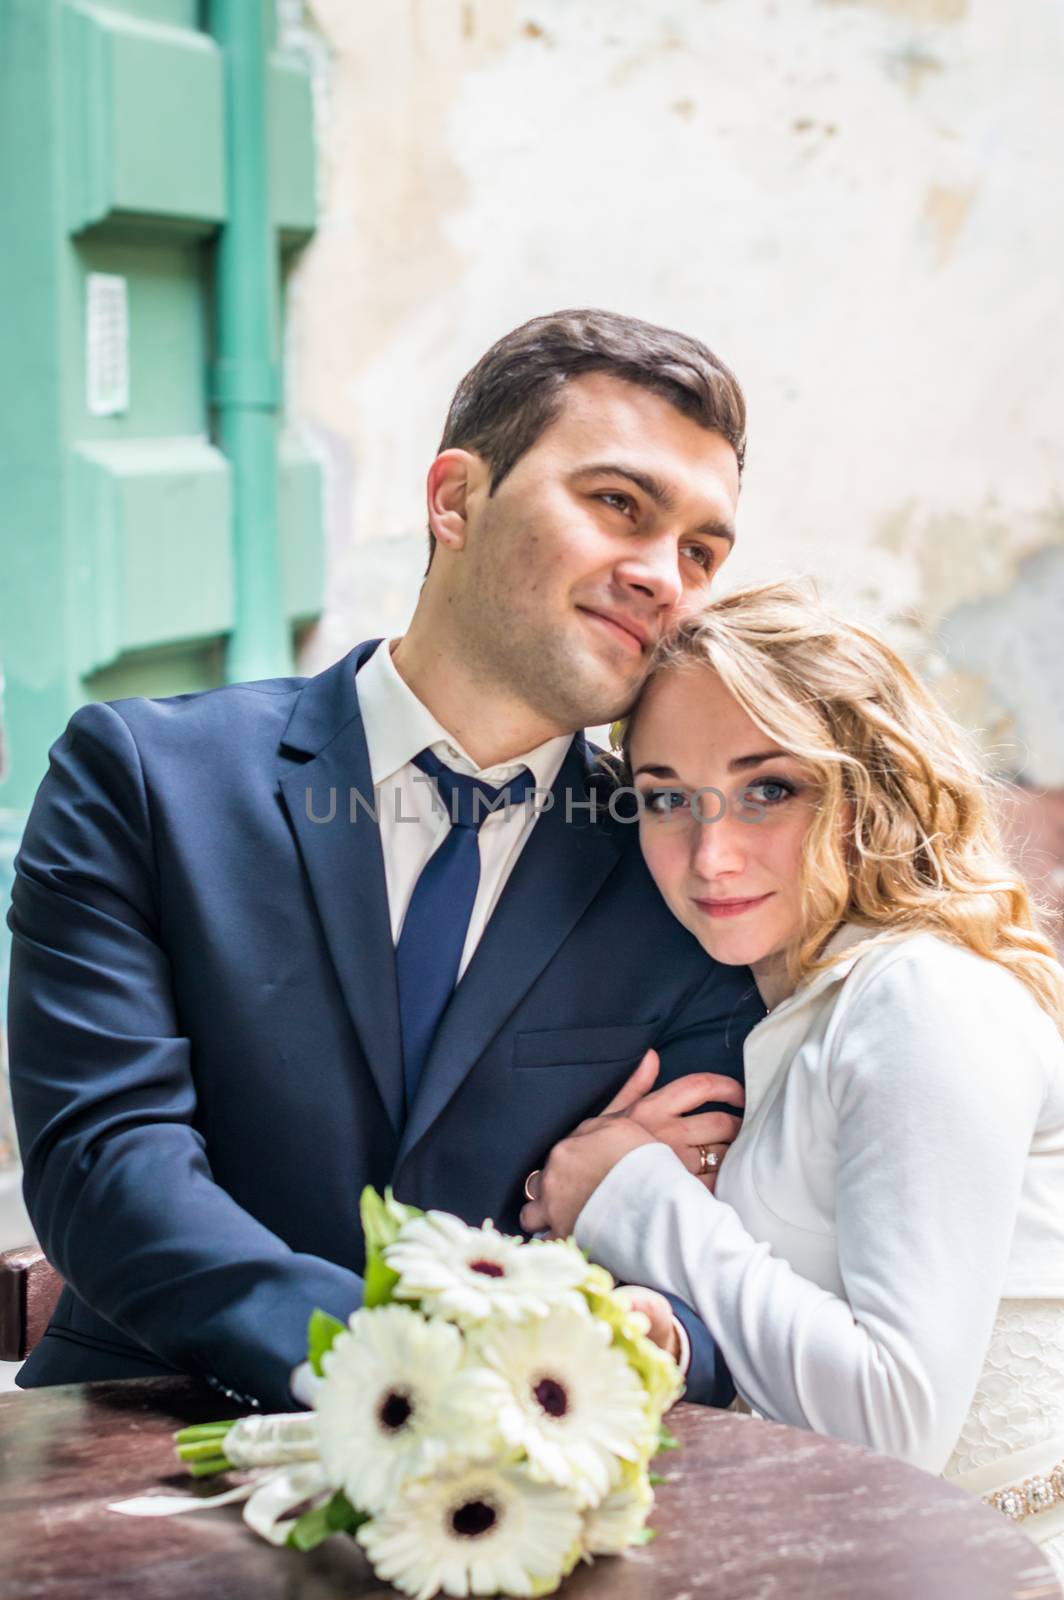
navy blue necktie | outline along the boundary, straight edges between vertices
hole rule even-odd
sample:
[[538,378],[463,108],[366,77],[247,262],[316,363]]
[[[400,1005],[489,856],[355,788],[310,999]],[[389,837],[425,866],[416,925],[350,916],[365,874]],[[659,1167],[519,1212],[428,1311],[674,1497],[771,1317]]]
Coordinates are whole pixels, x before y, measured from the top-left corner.
[[497,790],[482,780],[452,770],[426,749],[413,762],[434,780],[440,799],[451,821],[449,832],[421,870],[408,905],[396,951],[406,1102],[410,1107],[438,1025],[454,989],[480,877],[479,828],[491,811],[522,803],[535,780],[527,768]]

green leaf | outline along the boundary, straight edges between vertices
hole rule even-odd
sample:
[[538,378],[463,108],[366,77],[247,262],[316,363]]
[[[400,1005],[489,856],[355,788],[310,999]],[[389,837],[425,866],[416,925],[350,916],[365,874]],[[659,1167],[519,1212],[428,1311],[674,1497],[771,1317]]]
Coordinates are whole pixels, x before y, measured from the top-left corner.
[[360,1213],[367,1257],[378,1255],[396,1239],[403,1225],[408,1221],[424,1214],[420,1209],[406,1205],[396,1200],[391,1189],[386,1189],[383,1198],[369,1185],[363,1189],[360,1201]]
[[650,1543],[658,1537],[658,1530],[644,1526],[628,1541],[630,1545],[644,1546]]
[[368,1309],[390,1303],[398,1276],[384,1263],[383,1252],[395,1241],[404,1223],[424,1214],[419,1209],[397,1201],[391,1189],[386,1189],[383,1198],[368,1185],[361,1193],[360,1211],[366,1250],[363,1305]]
[[367,1258],[364,1274],[363,1306],[368,1309],[388,1304],[392,1300],[394,1287],[399,1281],[399,1275],[388,1267],[380,1255],[374,1255]]
[[667,1482],[666,1476],[658,1472],[648,1471],[647,1481],[653,1487],[659,1486]]
[[301,1516],[290,1531],[287,1540],[288,1545],[305,1552],[313,1549],[327,1538],[337,1533],[352,1531],[368,1519],[367,1515],[356,1511],[347,1500],[342,1491],[337,1491],[330,1500],[312,1509]]
[[330,1528],[335,1531],[352,1531],[370,1519],[368,1513],[362,1512],[353,1507],[342,1490],[337,1490],[328,1504],[326,1510]]
[[331,1348],[339,1334],[346,1330],[344,1323],[320,1309],[314,1309],[308,1322],[308,1359],[312,1369],[318,1376],[323,1376],[322,1357]]
[[306,1552],[313,1549],[331,1535],[334,1530],[329,1527],[327,1515],[327,1504],[316,1507],[305,1513],[297,1520],[287,1536],[287,1544],[295,1549]]
[[659,1453],[681,1448],[681,1443],[663,1424],[659,1430],[657,1451]]

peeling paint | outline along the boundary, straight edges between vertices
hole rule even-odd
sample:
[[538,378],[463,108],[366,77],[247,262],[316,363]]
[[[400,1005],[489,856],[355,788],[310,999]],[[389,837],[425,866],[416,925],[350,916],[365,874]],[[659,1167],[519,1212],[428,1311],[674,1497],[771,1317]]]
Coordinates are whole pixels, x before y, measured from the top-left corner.
[[321,145],[321,226],[294,277],[289,303],[289,410],[328,446],[329,604],[311,659],[322,666],[358,637],[403,629],[424,571],[424,476],[455,381],[503,330],[558,305],[601,303],[695,332],[735,366],[748,392],[752,425],[737,544],[723,586],[812,572],[828,598],[880,628],[983,729],[999,757],[1016,742],[1034,751],[1029,770],[1050,775],[1064,762],[1064,742],[1035,673],[1003,641],[1038,636],[1047,651],[1064,627],[1044,620],[1054,565],[1032,584],[1026,564],[1064,547],[1064,319],[1059,283],[1064,217],[1049,201],[1064,140],[1064,46],[1058,0],[1025,0],[1023,29],[1002,4],[892,4],[885,0],[804,0],[753,7],[748,0],[670,0],[665,10],[621,0],[417,0],[374,10],[343,0],[307,0],[330,64]]
[[977,718],[969,706],[965,716],[970,725],[990,724],[990,751],[998,766],[1036,787],[1064,788],[1064,546],[1064,541],[1020,561],[1014,582],[1005,593],[962,605],[944,617],[936,631],[938,646],[955,671],[982,685],[982,704]]
[[1027,511],[1007,510],[992,500],[968,510],[928,511],[915,500],[907,500],[885,513],[878,523],[874,543],[916,571],[920,605],[909,612],[927,628],[934,628],[938,618],[982,601],[1004,599],[1017,584],[1022,568],[1041,554],[1064,549],[1064,507],[1054,506]]
[[957,188],[933,183],[926,192],[922,220],[931,235],[935,256],[935,266],[941,268],[950,260],[978,192],[978,185]]
[[888,73],[901,81],[911,97],[916,97],[928,76],[942,73],[946,69],[942,58],[930,51],[920,41],[910,40],[899,47],[885,52],[885,59]]
[[837,6],[865,6],[885,12],[889,15],[920,23],[960,23],[969,13],[969,0],[822,0],[825,4]]

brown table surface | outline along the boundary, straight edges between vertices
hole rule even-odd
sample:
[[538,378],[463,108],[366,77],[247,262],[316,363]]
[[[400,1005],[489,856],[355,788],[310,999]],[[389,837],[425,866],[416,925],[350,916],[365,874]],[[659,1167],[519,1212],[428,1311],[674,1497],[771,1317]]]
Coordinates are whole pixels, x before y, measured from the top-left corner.
[[[644,1549],[578,1570],[563,1587],[564,1600],[804,1600],[883,1600],[894,1596],[914,1600],[1059,1600],[1060,1589],[1033,1545],[995,1512],[930,1475],[855,1447],[747,1417],[682,1404],[671,1413],[670,1425],[685,1447],[658,1462],[666,1474],[653,1519],[660,1536]],[[239,1506],[183,1518],[144,1520],[107,1512],[108,1503],[137,1493],[191,1488],[172,1455],[171,1429],[234,1414],[213,1390],[192,1381],[158,1379],[53,1388],[0,1396],[0,1595],[9,1600],[137,1596],[139,1600],[318,1600],[395,1593],[374,1579],[357,1544],[341,1535],[307,1555],[268,1546],[243,1525]],[[215,1493],[221,1480],[210,1480],[200,1492]]]

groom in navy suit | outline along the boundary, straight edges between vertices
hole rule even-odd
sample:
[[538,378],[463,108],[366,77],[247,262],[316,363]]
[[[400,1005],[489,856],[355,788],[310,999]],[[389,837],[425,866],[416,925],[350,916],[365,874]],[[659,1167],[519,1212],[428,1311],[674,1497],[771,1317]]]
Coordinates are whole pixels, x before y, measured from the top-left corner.
[[[12,1089],[33,1226],[67,1285],[48,1331],[19,1374],[23,1386],[185,1372],[268,1409],[290,1408],[289,1380],[314,1306],[344,1318],[361,1302],[360,1190],[392,1184],[400,1199],[516,1230],[525,1176],[580,1119],[600,1111],[651,1046],[660,1053],[662,1083],[696,1072],[739,1078],[742,1039],[763,1011],[746,971],[715,966],[658,899],[627,817],[579,730],[622,714],[640,688],[654,643],[680,610],[702,600],[731,545],[744,435],[743,397],[731,373],[697,340],[609,313],[580,310],[537,319],[496,344],[460,384],[427,482],[431,565],[409,631],[398,641],[364,643],[319,676],[241,684],[178,698],[85,705],[56,743],[16,861],[9,1025]],[[690,1347],[689,1396],[721,1401],[729,1390],[707,1331],[678,1304]],[[735,1119],[714,1111],[692,1119],[692,1144],[731,1137]],[[632,1107],[652,1124],[654,1100]]]

